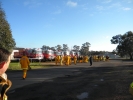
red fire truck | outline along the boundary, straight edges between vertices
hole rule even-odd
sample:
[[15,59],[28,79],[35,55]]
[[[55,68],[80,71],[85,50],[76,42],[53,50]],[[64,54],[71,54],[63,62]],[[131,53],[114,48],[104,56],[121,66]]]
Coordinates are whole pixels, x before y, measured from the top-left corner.
[[42,49],[38,48],[28,49],[23,48],[19,48],[19,51],[18,52],[14,52],[14,58],[19,59],[23,56],[23,53],[25,53],[29,59],[32,59],[32,61],[35,60],[42,60],[43,58]]
[[62,56],[66,55],[70,55],[70,51],[68,50],[59,50],[54,52],[55,56],[60,55],[64,55]]
[[46,61],[51,60],[51,61],[55,59],[54,51],[49,49],[50,50],[42,50],[43,56],[44,56],[43,60]]

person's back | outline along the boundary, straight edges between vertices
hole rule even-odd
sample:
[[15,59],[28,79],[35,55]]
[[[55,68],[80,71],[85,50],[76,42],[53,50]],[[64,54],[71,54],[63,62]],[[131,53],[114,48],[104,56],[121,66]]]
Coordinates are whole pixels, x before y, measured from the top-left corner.
[[23,71],[23,75],[22,78],[25,79],[27,75],[27,72],[30,62],[28,58],[24,52],[23,55],[21,59],[20,60],[21,67]]
[[20,60],[21,68],[26,69],[28,69],[29,64],[29,60],[27,56],[23,56]]

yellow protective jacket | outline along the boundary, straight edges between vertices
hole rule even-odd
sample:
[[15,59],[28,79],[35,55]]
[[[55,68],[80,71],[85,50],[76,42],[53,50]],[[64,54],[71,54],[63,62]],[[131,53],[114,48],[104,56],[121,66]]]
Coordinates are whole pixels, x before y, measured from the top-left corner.
[[76,60],[77,60],[77,56],[74,56],[73,59]]
[[23,56],[20,60],[21,68],[24,69],[28,69],[28,67],[30,63],[30,62],[27,56]]
[[7,79],[7,75],[5,73],[1,75],[0,76],[0,100],[8,100],[8,98],[6,94],[7,90],[11,87],[12,83],[11,81]]

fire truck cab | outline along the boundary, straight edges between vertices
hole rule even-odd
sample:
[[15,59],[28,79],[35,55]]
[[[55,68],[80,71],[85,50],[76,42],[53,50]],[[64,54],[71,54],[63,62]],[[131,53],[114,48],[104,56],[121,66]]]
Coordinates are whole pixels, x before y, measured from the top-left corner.
[[55,56],[59,55],[63,55],[63,52],[61,51],[56,51],[54,52]]
[[53,50],[43,50],[42,52],[44,57],[43,60],[45,61],[50,60],[54,60],[55,57],[54,52]]
[[42,49],[38,48],[32,48],[34,49],[29,49],[28,52],[29,56],[28,54],[29,58],[37,60],[42,60],[43,58],[43,56]]
[[69,50],[65,50],[64,52],[63,50],[63,55],[70,55],[70,51]]
[[19,59],[23,56],[23,53],[25,53],[27,57],[33,61],[38,60],[39,60],[39,61],[43,59],[43,57],[42,50],[39,48],[29,49],[25,48],[27,49],[23,48],[21,50],[20,48],[18,52],[14,52],[14,58]]

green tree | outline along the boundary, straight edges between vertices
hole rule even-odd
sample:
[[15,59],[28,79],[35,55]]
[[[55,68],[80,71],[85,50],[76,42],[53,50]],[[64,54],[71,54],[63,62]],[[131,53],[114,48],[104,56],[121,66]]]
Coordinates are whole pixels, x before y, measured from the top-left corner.
[[59,51],[63,48],[62,47],[61,45],[58,45],[54,47],[57,49],[55,50]]
[[78,52],[80,50],[80,46],[74,45],[73,48],[74,51]]
[[67,44],[63,44],[63,50],[65,51],[69,50],[69,48]]
[[51,48],[49,46],[43,45],[42,48],[44,50],[49,50]]
[[82,55],[88,55],[89,53],[89,48],[91,44],[89,42],[85,42],[87,43],[82,44],[81,49],[80,51]]
[[55,47],[51,47],[51,50],[55,51]]
[[13,52],[12,51],[16,44],[14,39],[13,39],[11,31],[10,26],[7,21],[6,18],[5,12],[4,11],[1,6],[1,2],[0,4],[0,48],[2,48],[8,50],[9,52]]
[[130,57],[130,59],[132,59],[133,49],[133,32],[131,31],[126,32],[124,35],[117,35],[112,37],[111,42],[113,44],[118,44],[116,48],[117,53],[122,57],[126,55],[129,55]]
[[111,52],[114,54],[118,54],[116,49],[115,49]]

